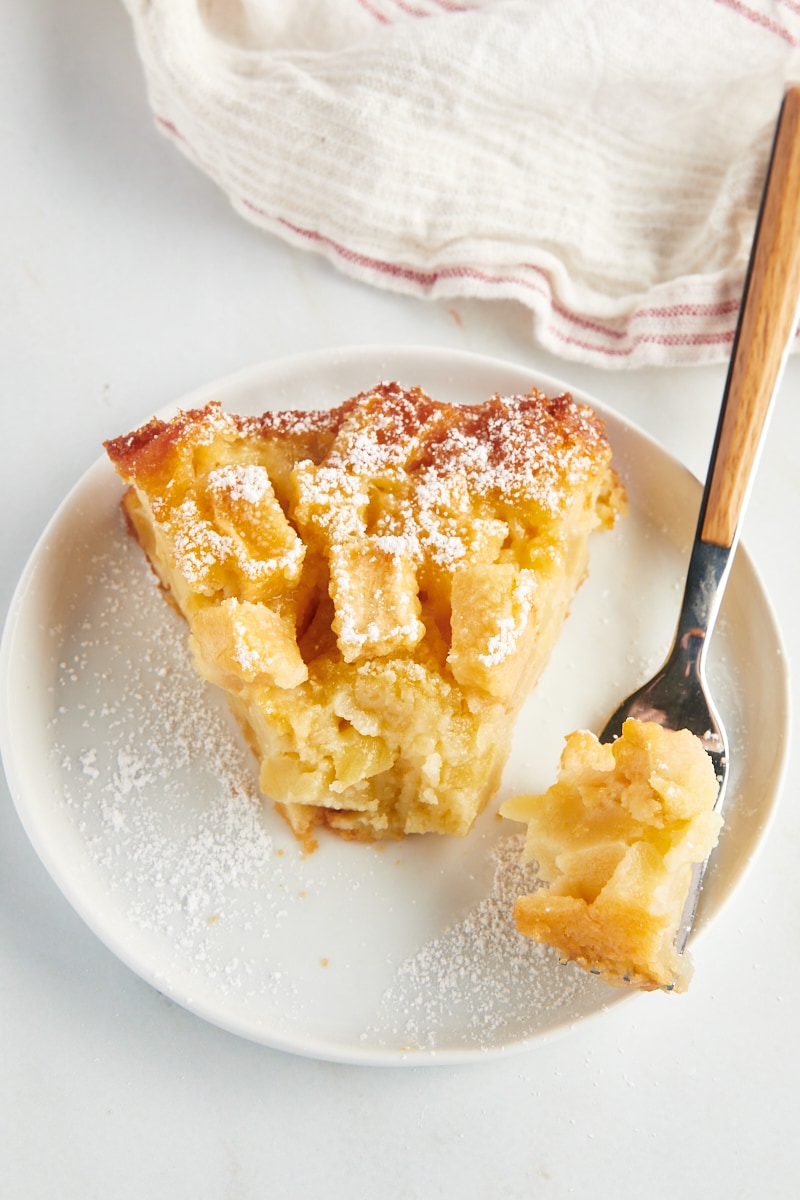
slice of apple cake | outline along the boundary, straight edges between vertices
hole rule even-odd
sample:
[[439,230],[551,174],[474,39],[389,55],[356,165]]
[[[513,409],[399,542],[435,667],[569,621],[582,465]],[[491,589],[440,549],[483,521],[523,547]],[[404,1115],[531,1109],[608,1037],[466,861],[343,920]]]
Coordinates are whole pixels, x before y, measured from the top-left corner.
[[169,595],[186,618],[198,671],[225,691],[260,760],[260,783],[302,839],[321,823],[344,835],[370,839],[431,831],[464,835],[499,783],[516,712],[544,665],[587,566],[589,533],[612,522],[625,501],[602,424],[593,412],[566,395],[551,399],[537,392],[473,406],[434,402],[421,391],[386,382],[330,410],[266,412],[257,418],[227,415],[216,402],[105,443],[113,464],[128,487],[123,503],[128,519]]
[[692,970],[688,954],[678,954],[675,942],[689,890],[693,864],[703,862],[716,843],[723,819],[713,810],[719,788],[713,765],[700,740],[687,730],[673,731],[652,723],[629,719],[624,723],[621,737],[611,744],[601,744],[592,732],[578,731],[567,737],[557,781],[544,795],[522,795],[501,805],[501,815],[528,824],[524,858],[538,861],[538,874],[547,885],[517,899],[514,912],[517,928],[524,935],[553,946],[562,955],[617,986],[627,984],[647,991],[659,988],[685,990]]

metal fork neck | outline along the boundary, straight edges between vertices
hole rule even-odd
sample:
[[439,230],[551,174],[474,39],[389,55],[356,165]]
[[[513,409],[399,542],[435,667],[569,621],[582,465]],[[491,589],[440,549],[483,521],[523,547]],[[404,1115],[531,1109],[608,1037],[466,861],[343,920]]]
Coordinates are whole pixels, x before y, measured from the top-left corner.
[[702,541],[698,536],[694,544],[689,564],[682,603],[677,625],[673,652],[697,661],[699,666],[704,660],[710,635],[715,624],[734,551],[734,546],[720,546]]

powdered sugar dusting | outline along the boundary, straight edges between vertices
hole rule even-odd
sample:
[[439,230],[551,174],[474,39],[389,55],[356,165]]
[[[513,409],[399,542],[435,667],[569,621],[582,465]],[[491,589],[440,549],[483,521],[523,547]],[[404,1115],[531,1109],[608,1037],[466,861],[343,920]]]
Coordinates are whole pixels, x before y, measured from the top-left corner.
[[[137,545],[122,531],[112,554],[95,556],[85,587],[94,600],[94,614],[78,627],[79,649],[63,650],[53,731],[55,757],[62,774],[65,807],[84,844],[89,861],[121,907],[131,927],[167,940],[171,961],[184,974],[213,982],[224,993],[234,990],[242,997],[293,997],[294,983],[259,947],[279,936],[287,916],[286,895],[305,887],[306,871],[299,849],[293,856],[278,851],[268,827],[253,758],[236,736],[225,708],[195,673],[187,649],[185,624],[165,603]],[[248,933],[239,951],[231,955],[227,937],[236,925]]]
[[[598,469],[609,453],[601,426],[592,412],[566,396],[550,400],[538,393],[504,398],[496,396],[482,405],[449,406],[431,400],[418,388],[407,391],[395,383],[386,383],[341,407],[344,415],[325,460],[320,464],[304,463],[298,478],[302,512],[312,511],[314,521],[335,544],[367,533],[381,549],[419,563],[427,557],[443,567],[459,565],[472,551],[463,520],[480,498],[492,505],[534,504],[542,514],[555,515],[569,502],[574,487]],[[367,529],[366,512],[370,497],[366,480],[385,497],[385,509],[373,529]]]
[[[441,576],[476,562],[496,562],[500,553],[526,555],[547,541],[547,527],[573,503],[577,487],[606,473],[611,454],[600,424],[592,412],[565,395],[551,400],[537,392],[503,399],[496,395],[482,405],[449,405],[431,400],[419,387],[406,390],[396,383],[385,383],[340,407],[341,423],[321,458],[301,461],[292,475],[297,495],[293,518],[320,540],[330,564],[339,648],[348,660],[367,652],[385,654],[414,645],[423,626],[407,617],[411,604],[429,605],[431,590],[442,600]],[[521,587],[516,611],[490,640],[480,659],[488,668],[510,657],[531,611]],[[393,603],[386,604],[381,630],[369,627],[370,598],[383,578]],[[354,543],[361,547],[358,563],[349,551]]]
[[199,590],[212,588],[208,581],[211,570],[235,551],[235,545],[231,538],[218,532],[209,521],[202,517],[195,500],[190,497],[181,502],[176,508],[168,526],[171,535],[173,551],[182,573],[188,582],[196,586]]
[[490,892],[461,920],[400,965],[394,982],[382,999],[380,1023],[364,1035],[413,1050],[429,1050],[461,1044],[496,1046],[498,1042],[531,1035],[540,1021],[559,1011],[566,1022],[582,1013],[588,997],[602,995],[604,985],[572,964],[562,964],[552,950],[518,934],[513,921],[514,899],[541,886],[533,865],[520,863],[525,835],[515,835],[498,842],[493,851],[494,875]]
[[226,492],[231,498],[255,505],[259,504],[265,497],[273,494],[272,485],[266,468],[258,464],[233,464],[210,471],[207,479],[208,485],[212,491]]
[[498,621],[498,631],[488,639],[485,652],[478,655],[478,659],[484,666],[489,667],[500,664],[516,651],[519,640],[524,632],[530,613],[536,589],[536,579],[533,571],[521,571],[514,590],[513,600],[516,610],[514,614]]

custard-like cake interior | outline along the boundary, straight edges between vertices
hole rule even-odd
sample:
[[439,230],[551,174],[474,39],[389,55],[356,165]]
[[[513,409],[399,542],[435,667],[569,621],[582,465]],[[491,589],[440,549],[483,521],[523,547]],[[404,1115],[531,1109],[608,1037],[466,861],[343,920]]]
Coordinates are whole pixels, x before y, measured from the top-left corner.
[[383,383],[331,410],[265,412],[261,417],[232,416],[213,403],[106,443],[110,458],[129,487],[123,502],[131,524],[173,602],[187,619],[195,661],[202,675],[224,689],[261,762],[260,783],[302,838],[321,822],[345,835],[371,839],[432,831],[464,835],[496,788],[507,756],[514,716],[544,665],[587,566],[589,533],[612,523],[624,500],[601,421],[567,395],[551,399],[537,393],[464,406],[434,402],[419,389]]
[[693,864],[703,862],[716,843],[723,818],[713,810],[719,788],[713,765],[700,740],[687,730],[671,731],[653,723],[627,720],[616,742],[602,745],[592,732],[578,731],[567,737],[557,782],[544,794],[515,797],[501,806],[502,815],[528,824],[525,859],[537,861],[540,878],[549,885],[516,900],[514,916],[520,933],[555,947],[561,954],[614,985],[685,990],[692,970],[688,954],[678,954],[675,943],[691,882]]

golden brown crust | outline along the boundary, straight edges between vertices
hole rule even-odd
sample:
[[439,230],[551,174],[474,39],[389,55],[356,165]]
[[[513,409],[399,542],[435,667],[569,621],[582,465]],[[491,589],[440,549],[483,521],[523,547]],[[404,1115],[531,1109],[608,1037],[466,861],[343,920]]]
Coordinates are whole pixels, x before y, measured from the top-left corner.
[[[433,471],[445,477],[464,471],[476,487],[485,491],[504,491],[506,495],[544,493],[545,483],[563,488],[563,477],[575,469],[585,474],[587,463],[611,456],[601,419],[587,406],[576,404],[568,392],[551,399],[534,388],[528,395],[503,399],[497,394],[482,405],[462,406],[433,401],[418,387],[405,391],[396,384],[384,383],[329,410],[273,410],[255,417],[226,414],[215,400],[200,409],[181,410],[169,422],[155,418],[131,433],[105,441],[104,446],[118,473],[127,481],[161,479],[170,471],[199,428],[214,429],[231,440],[262,440],[267,443],[280,443],[294,461],[308,459],[317,465],[327,456],[341,427],[359,406],[376,399],[382,416],[371,450],[377,461],[389,462],[400,453],[409,472]],[[358,465],[339,454],[341,468]]]

